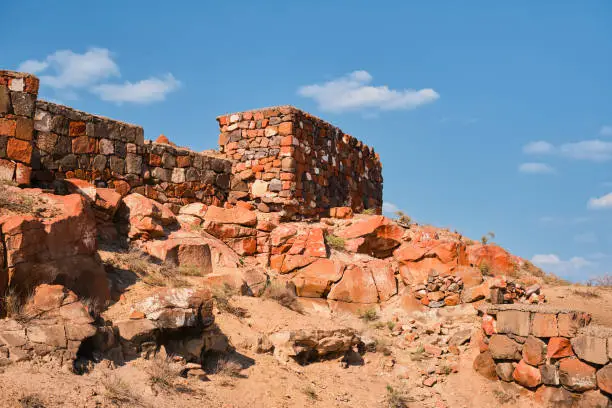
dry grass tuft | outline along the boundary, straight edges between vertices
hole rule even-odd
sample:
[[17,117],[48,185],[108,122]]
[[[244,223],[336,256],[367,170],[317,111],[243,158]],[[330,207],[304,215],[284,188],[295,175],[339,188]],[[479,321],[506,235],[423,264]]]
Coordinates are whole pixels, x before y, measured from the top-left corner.
[[387,385],[386,388],[387,393],[386,398],[386,406],[389,408],[404,408],[408,407],[408,400],[401,392],[394,388],[390,385]]
[[174,287],[176,288],[192,286],[190,282],[183,278],[183,276],[190,276],[191,268],[175,268],[164,265],[158,265],[145,253],[137,249],[132,249],[128,252],[115,254],[115,258],[111,262],[116,267],[129,270],[137,275],[143,283],[151,286],[164,287]]
[[154,358],[147,370],[147,371],[151,385],[156,386],[167,391],[173,389],[176,379],[180,376],[180,371],[172,365],[170,360],[166,358]]
[[45,408],[45,406],[41,399],[37,395],[31,394],[22,397],[18,400],[20,408]]
[[226,283],[220,288],[213,288],[213,297],[218,310],[223,313],[228,313],[240,318],[248,317],[248,310],[240,307],[233,306],[231,303],[231,299],[234,294],[234,290]]
[[298,303],[298,299],[295,292],[295,288],[289,284],[284,284],[277,281],[272,281],[264,291],[262,297],[274,300],[284,307],[299,313],[303,313],[303,307]]
[[303,393],[311,400],[313,401],[317,401],[319,399],[316,391],[313,387],[309,385],[302,389]]
[[597,298],[601,297],[601,296],[596,289],[592,288],[588,288],[583,290],[579,289],[573,289],[572,292],[575,295],[585,298]]
[[118,377],[114,376],[103,376],[101,382],[104,388],[104,397],[110,402],[119,406],[141,406],[139,399],[132,391],[132,389],[129,384]]
[[329,247],[334,249],[337,250],[344,250],[345,246],[345,239],[332,234],[326,234],[324,238],[325,238],[325,241]]
[[32,294],[23,295],[19,293],[12,288],[9,288],[0,300],[0,316],[3,315],[19,322],[26,323],[34,317],[26,310],[25,306],[31,298]]
[[369,308],[364,311],[359,313],[360,318],[366,322],[371,322],[377,320],[378,320],[379,317],[375,308]]

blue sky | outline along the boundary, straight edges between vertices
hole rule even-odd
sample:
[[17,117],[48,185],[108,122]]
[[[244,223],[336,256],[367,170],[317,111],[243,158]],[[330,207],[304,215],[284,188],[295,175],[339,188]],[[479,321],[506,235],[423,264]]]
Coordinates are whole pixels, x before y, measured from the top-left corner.
[[606,0],[541,2],[441,1],[331,1],[204,2],[104,1],[85,7],[81,1],[48,2],[22,1],[4,5],[0,21],[6,32],[2,49],[2,68],[35,71],[42,80],[41,96],[87,111],[142,125],[148,139],[163,133],[176,143],[198,149],[215,148],[218,134],[215,116],[228,112],[281,104],[293,104],[335,124],[374,147],[381,155],[384,168],[386,209],[401,208],[419,222],[454,228],[475,239],[492,230],[499,244],[549,270],[576,281],[598,274],[612,273],[612,25],[612,3]]

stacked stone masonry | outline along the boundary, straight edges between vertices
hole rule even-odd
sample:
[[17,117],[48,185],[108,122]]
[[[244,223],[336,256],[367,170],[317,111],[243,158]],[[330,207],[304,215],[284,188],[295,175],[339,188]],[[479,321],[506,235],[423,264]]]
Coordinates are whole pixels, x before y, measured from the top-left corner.
[[481,353],[475,361],[474,366],[476,370],[482,373],[487,371],[483,368],[489,366],[493,376],[507,382],[515,382],[525,387],[536,391],[536,395],[539,399],[548,401],[573,400],[596,405],[578,405],[582,406],[608,406],[612,401],[612,330],[589,324],[591,318],[589,314],[577,311],[557,309],[542,306],[516,305],[491,305],[482,309],[483,315],[482,322],[483,340],[481,346]]
[[182,205],[196,201],[219,205],[226,200],[230,184],[231,163],[225,159],[162,143],[145,142],[143,128],[136,126],[85,113],[63,106],[43,101],[37,101],[34,125],[35,131],[35,140],[33,160],[33,182],[47,183],[57,179],[78,178],[114,188],[123,195],[129,192],[137,192],[163,203]]
[[220,206],[245,201],[254,204],[263,212],[282,212],[288,218],[314,218],[326,215],[333,207],[349,207],[358,212],[369,208],[380,214],[382,206],[382,170],[379,157],[371,148],[332,125],[293,107],[283,106],[221,116],[217,118],[221,131],[219,138],[220,151],[196,152],[167,143],[145,141],[143,128],[37,99],[38,79],[28,74],[0,70],[0,179],[24,185],[32,184],[51,187],[56,180],[77,178],[89,181],[100,187],[111,187],[123,195],[132,192],[140,193],[178,210],[179,206],[194,202]]
[[364,209],[373,209],[379,213],[382,206],[382,169],[379,157],[371,148],[332,125],[291,106],[282,106],[219,116],[218,120],[220,128],[219,144],[221,152],[234,161],[233,172],[236,178],[233,184],[231,200],[248,200],[257,205],[263,211],[282,209],[290,213],[308,217],[321,215],[333,207],[347,206],[358,212]]
[[7,71],[0,71],[0,181],[9,182],[15,182],[21,185],[29,184],[31,173],[31,168],[33,129],[33,120],[39,84],[38,78],[27,74]]

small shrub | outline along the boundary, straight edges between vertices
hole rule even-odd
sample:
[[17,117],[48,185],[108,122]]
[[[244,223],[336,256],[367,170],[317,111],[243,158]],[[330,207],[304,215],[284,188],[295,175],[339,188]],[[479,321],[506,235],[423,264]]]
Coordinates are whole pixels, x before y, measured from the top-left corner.
[[311,400],[316,401],[318,400],[318,396],[315,389],[311,386],[307,386],[302,390],[307,397]]
[[139,398],[133,393],[130,385],[118,377],[114,376],[103,376],[101,382],[104,388],[104,397],[110,402],[119,406],[130,405],[140,405]]
[[388,329],[391,331],[393,331],[396,325],[395,322],[391,321],[388,321],[387,324]]
[[274,300],[283,306],[291,310],[295,311],[299,313],[303,313],[303,308],[298,302],[297,297],[295,293],[295,289],[289,285],[280,283],[276,281],[275,282],[269,283],[262,296],[262,297]]
[[376,209],[372,208],[367,208],[369,209],[364,209],[362,212],[362,214],[367,215],[376,215]]
[[414,352],[410,354],[410,359],[413,361],[421,361],[425,359],[425,350],[423,346],[424,345],[419,345],[419,347]]
[[215,370],[215,373],[222,376],[232,378],[246,378],[246,376],[241,373],[242,367],[238,362],[230,358],[221,359],[217,362],[217,366]]
[[0,306],[1,306],[0,315],[4,314],[4,316],[23,323],[27,322],[33,318],[26,310],[25,307],[31,297],[31,294],[26,295],[22,295],[12,288],[9,288],[1,299]]
[[503,405],[508,403],[512,401],[515,397],[510,394],[507,393],[499,390],[493,390],[493,393],[498,402]]
[[493,232],[488,232],[488,233],[482,236],[481,239],[481,243],[484,245],[488,244],[490,241],[491,240],[495,238],[495,233]]
[[572,294],[585,298],[598,298],[602,296],[593,288],[587,288],[589,289],[582,290],[576,289],[572,290]]
[[178,268],[178,274],[182,276],[202,276],[202,273],[200,268],[196,265],[183,265]]
[[596,277],[590,279],[586,282],[587,286],[591,286],[602,287],[607,288],[612,287],[612,275],[610,274],[607,274]]
[[344,250],[345,246],[345,239],[332,234],[326,234],[325,236],[325,240],[328,245],[332,248],[338,250]]
[[376,309],[372,308],[370,308],[360,313],[360,318],[366,322],[370,322],[374,321],[378,319],[378,315]]
[[8,191],[5,189],[0,189],[0,207],[17,213],[25,213],[27,214],[36,213],[36,202],[32,196],[26,195],[15,195],[12,191]]
[[378,336],[374,338],[375,342],[376,351],[381,353],[385,356],[390,356],[392,353],[391,347],[392,343],[391,342],[388,338],[384,337],[378,337]]
[[411,217],[406,214],[402,211],[396,211],[395,214],[397,218],[396,217],[396,222],[401,225],[408,227],[412,224],[412,220]]
[[387,385],[386,388],[387,393],[386,398],[386,403],[389,408],[407,408],[407,400],[400,392],[395,389],[390,385]]
[[483,262],[479,265],[479,269],[482,275],[485,276],[492,276],[492,271],[491,271],[489,266],[488,263],[484,262]]
[[45,408],[45,406],[41,399],[38,396],[33,394],[29,394],[20,398],[18,401],[20,405],[18,405],[22,408]]
[[243,318],[248,316],[248,311],[244,308],[233,306],[230,301],[233,295],[233,290],[229,284],[225,283],[222,288],[217,288],[213,289],[213,297],[218,310],[223,313],[228,313],[233,315],[239,318]]
[[173,386],[176,379],[179,375],[179,370],[173,367],[169,359],[165,358],[154,358],[147,370],[151,385],[157,386],[165,390],[170,390]]

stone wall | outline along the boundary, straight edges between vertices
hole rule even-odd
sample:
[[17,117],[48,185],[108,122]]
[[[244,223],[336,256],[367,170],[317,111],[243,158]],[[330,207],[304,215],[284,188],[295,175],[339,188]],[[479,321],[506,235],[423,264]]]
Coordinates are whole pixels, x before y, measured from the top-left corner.
[[166,144],[147,141],[144,146],[146,152],[144,177],[145,183],[143,194],[159,202],[183,205],[197,201],[209,205],[221,206],[227,200],[231,179],[232,162],[212,152],[196,152]]
[[29,184],[31,170],[33,127],[33,120],[39,84],[38,79],[32,75],[8,71],[0,71],[0,181],[16,182],[21,185]]
[[[545,403],[559,403],[568,402],[568,406],[605,407],[609,403],[612,392],[612,330],[594,325],[589,326],[591,315],[582,312],[531,305],[518,305],[492,305],[483,307],[481,353],[473,363],[476,370],[493,378],[508,382],[514,382],[536,391],[536,398]],[[575,401],[579,401],[581,405],[570,405]]]
[[86,113],[64,106],[44,101],[37,101],[34,128],[33,181],[40,184],[49,183],[58,179],[77,178],[113,188],[124,195],[130,192],[137,192],[163,203],[182,205],[196,201],[218,205],[226,201],[230,183],[231,162],[213,155],[195,152],[168,144],[145,141],[142,127],[129,124]]
[[45,101],[37,101],[34,122],[34,142],[35,152],[32,164],[34,182],[49,182],[55,179],[78,178],[94,182],[105,182],[121,191],[129,189],[143,184],[144,133],[142,127],[116,121]]
[[379,157],[371,148],[332,125],[291,106],[276,107],[224,115],[217,118],[221,132],[219,138],[220,151],[235,162],[233,170],[236,179],[232,187],[232,200],[245,200],[254,203],[263,211],[280,211],[303,216],[318,216],[327,212],[332,207],[350,206],[356,213],[368,208],[380,213],[382,205],[382,169]]

